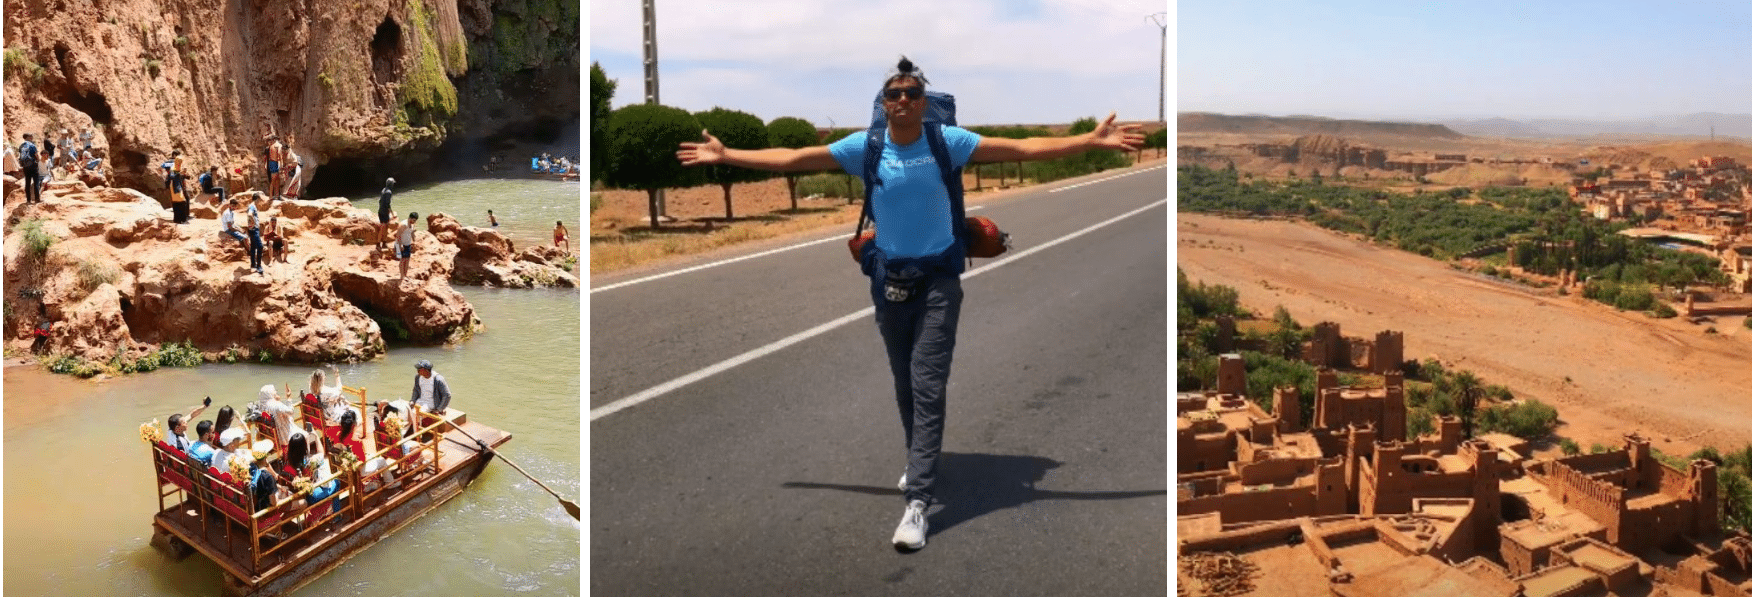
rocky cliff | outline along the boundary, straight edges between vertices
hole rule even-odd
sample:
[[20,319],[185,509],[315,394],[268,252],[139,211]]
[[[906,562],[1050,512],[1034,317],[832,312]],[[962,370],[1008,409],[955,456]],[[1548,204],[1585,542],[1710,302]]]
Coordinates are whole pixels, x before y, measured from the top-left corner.
[[441,147],[525,131],[578,115],[579,3],[562,0],[392,0],[249,2],[133,0],[53,0],[5,3],[6,137],[13,144],[23,132],[96,127],[95,148],[108,157],[114,184],[151,192],[157,164],[174,149],[182,150],[196,169],[210,164],[244,172],[227,182],[235,189],[266,186],[262,165],[266,136],[278,133],[306,162],[306,176],[314,178],[323,166],[380,180],[384,170],[414,180]]
[[[460,226],[446,214],[431,214],[425,231],[416,233],[415,250],[405,279],[399,274],[399,261],[374,249],[375,216],[338,198],[315,201],[272,201],[253,191],[238,196],[257,205],[264,220],[277,217],[289,249],[283,262],[268,262],[260,275],[251,269],[242,243],[220,234],[217,210],[204,202],[193,206],[191,223],[176,226],[159,202],[132,189],[92,188],[74,180],[49,184],[41,204],[25,204],[17,180],[5,176],[5,342],[9,349],[73,357],[90,362],[125,363],[148,355],[167,344],[189,342],[211,360],[234,356],[253,359],[303,362],[365,360],[384,353],[386,342],[442,343],[466,338],[480,326],[472,307],[451,283],[578,286],[559,256],[540,248],[518,252],[494,230]],[[45,324],[46,337],[34,348],[34,329]]]

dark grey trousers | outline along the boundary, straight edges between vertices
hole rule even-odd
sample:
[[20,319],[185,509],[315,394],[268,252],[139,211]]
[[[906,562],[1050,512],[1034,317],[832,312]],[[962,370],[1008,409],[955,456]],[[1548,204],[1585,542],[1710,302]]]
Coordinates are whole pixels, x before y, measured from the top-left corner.
[[958,273],[932,276],[922,295],[904,303],[892,303],[876,296],[875,317],[885,344],[895,385],[895,393],[908,451],[906,499],[932,503],[936,464],[941,451],[946,410],[946,393],[963,294]]

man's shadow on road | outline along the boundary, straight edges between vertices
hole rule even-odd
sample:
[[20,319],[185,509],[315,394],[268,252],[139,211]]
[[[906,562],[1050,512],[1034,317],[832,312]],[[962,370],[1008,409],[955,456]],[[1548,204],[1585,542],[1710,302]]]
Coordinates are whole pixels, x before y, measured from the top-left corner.
[[[930,531],[932,535],[983,515],[1040,500],[1113,500],[1166,496],[1167,490],[1117,491],[1060,491],[1036,489],[1033,484],[1044,479],[1047,472],[1064,464],[1045,457],[1031,456],[951,453],[943,452],[939,459],[935,496],[944,508],[930,517]],[[898,496],[903,493],[893,486],[869,486],[803,482],[786,482],[781,487],[796,489],[825,489],[884,496]]]

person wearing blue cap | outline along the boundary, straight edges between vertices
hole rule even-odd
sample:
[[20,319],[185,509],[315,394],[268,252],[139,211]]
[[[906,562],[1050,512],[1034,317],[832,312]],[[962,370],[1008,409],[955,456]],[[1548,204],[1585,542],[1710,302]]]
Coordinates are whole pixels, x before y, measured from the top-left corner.
[[410,401],[417,405],[421,410],[441,415],[445,414],[451,399],[451,395],[443,376],[433,372],[431,363],[427,360],[421,358],[416,365],[417,374]]

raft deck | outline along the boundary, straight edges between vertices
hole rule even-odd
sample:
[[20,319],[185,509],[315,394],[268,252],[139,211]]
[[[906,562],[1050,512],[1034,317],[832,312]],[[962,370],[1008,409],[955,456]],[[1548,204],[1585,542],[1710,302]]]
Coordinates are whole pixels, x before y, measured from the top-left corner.
[[[290,532],[286,540],[255,543],[250,527],[214,514],[211,505],[192,496],[157,513],[153,521],[155,541],[164,540],[177,555],[186,556],[191,549],[217,563],[226,573],[223,595],[230,597],[260,597],[284,595],[306,585],[377,542],[460,494],[484,469],[490,458],[465,434],[447,426],[441,439],[425,443],[440,455],[434,468],[430,459],[411,464],[417,468],[396,481],[374,489],[366,488],[359,474],[350,476],[342,486],[349,499],[332,515],[306,529]],[[467,420],[455,410],[448,425],[460,428],[494,449],[510,441],[512,434]],[[336,500],[331,499],[310,510],[322,509]],[[422,452],[415,452],[409,460],[418,460]]]

